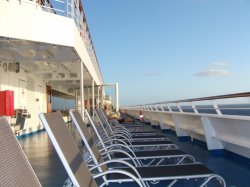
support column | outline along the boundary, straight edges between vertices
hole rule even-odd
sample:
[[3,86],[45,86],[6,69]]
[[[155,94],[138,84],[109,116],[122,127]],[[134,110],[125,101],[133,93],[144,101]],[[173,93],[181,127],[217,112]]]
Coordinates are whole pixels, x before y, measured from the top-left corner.
[[83,66],[83,62],[81,60],[80,64],[81,62],[81,75],[80,79],[81,77],[80,82],[80,91],[81,105],[81,114],[84,121],[84,79],[83,74],[84,70]]
[[90,108],[90,88],[88,86],[87,91],[87,109],[89,112]]
[[97,95],[97,108],[100,108],[100,86],[98,86]]
[[103,93],[103,88],[102,84],[100,88],[101,94],[101,108],[104,107],[104,101],[103,96],[104,98]]
[[94,116],[95,102],[95,96],[94,83],[95,85],[94,80],[92,80],[92,117],[94,121]]
[[72,0],[71,3],[71,18],[74,18],[74,9],[75,5],[74,4],[75,0]]
[[119,110],[119,94],[118,83],[115,83],[115,87],[116,101],[116,112],[120,111]]
[[78,107],[78,89],[76,87],[75,92],[75,109],[79,108]]

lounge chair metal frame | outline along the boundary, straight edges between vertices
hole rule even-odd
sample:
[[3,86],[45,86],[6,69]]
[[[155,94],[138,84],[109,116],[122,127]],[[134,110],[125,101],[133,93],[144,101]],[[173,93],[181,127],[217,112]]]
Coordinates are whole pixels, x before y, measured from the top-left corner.
[[[163,176],[162,173],[157,177],[148,176],[143,173],[143,170],[147,169],[153,170],[153,168],[164,169],[169,172],[176,170],[173,168],[178,168],[182,170],[182,174],[184,168],[192,168],[196,167],[207,168],[200,164],[175,165],[169,166],[145,167],[138,167],[136,168],[130,164],[125,161],[117,160],[110,160],[103,162],[101,158],[101,163],[99,163],[95,166],[89,169],[92,171],[98,169],[102,170],[101,174],[92,173],[93,177],[99,177],[109,173],[108,177],[104,176],[107,180],[100,186],[103,186],[109,182],[125,182],[136,181],[139,186],[145,187],[151,184],[146,182],[166,180],[170,181],[169,187],[174,185],[180,180],[187,180],[194,179],[196,180],[201,179],[205,180],[200,184],[200,187],[206,186],[212,179],[216,179],[220,181],[221,186],[226,186],[224,179],[218,175],[211,173],[211,171],[206,169],[202,173],[204,174],[192,174],[188,171],[185,170],[186,174],[179,175],[173,176]],[[40,114],[39,116],[41,120],[45,127],[45,129],[49,131],[49,137],[51,138],[52,142],[57,148],[56,150],[60,152],[59,157],[64,160],[63,164],[67,166],[68,164],[65,155],[67,156],[70,153],[64,153],[59,147],[63,147],[65,152],[65,145],[59,145],[57,141],[59,136],[59,140],[63,136],[67,141],[64,140],[60,143],[66,143],[68,147],[72,148],[76,148],[71,150],[70,154],[75,155],[77,158],[82,157],[78,148],[72,136],[68,130],[62,117],[59,113],[50,113],[48,114]],[[128,167],[118,169],[110,168],[112,167],[107,168],[107,165],[115,162],[124,164]],[[109,175],[114,172],[122,173],[123,177],[119,176],[118,178],[110,178]],[[67,171],[71,173],[70,177],[74,178],[74,173],[69,171],[73,168],[70,167],[66,167]],[[124,175],[131,177],[129,178],[124,178]],[[130,172],[132,170],[136,177]],[[56,139],[54,133],[56,133],[57,138]],[[51,128],[54,132],[50,131]],[[143,174],[145,177],[140,176]],[[115,177],[114,175],[111,176]],[[154,172],[151,173],[154,174]]]
[[[111,154],[114,153],[120,153],[124,155],[124,156],[118,159],[123,160],[131,160],[134,164],[136,166],[144,166],[155,165],[159,165],[163,163],[166,164],[166,160],[170,161],[171,160],[176,159],[175,164],[182,164],[184,161],[189,160],[189,162],[194,163],[195,161],[194,157],[191,155],[183,153],[182,154],[160,155],[158,156],[155,154],[151,156],[147,156],[147,151],[144,151],[142,156],[138,157],[136,156],[136,152],[129,147],[119,142],[120,141],[122,142],[123,141],[118,139],[118,140],[119,141],[114,144],[107,146],[106,146],[104,141],[103,145],[103,148],[99,150],[104,159],[106,156],[109,160],[112,158]],[[88,144],[89,140],[85,138],[89,136],[88,131],[83,129],[85,128],[81,117],[78,111],[70,111],[69,113],[73,122],[81,137],[85,144],[88,149],[91,149]],[[90,116],[88,112],[89,111],[84,111],[89,118]],[[93,127],[93,122],[91,118],[89,120]],[[97,131],[97,137],[100,137],[99,133]],[[93,153],[89,154],[93,156]],[[123,150],[120,149],[123,148]],[[161,151],[163,150],[158,150]]]
[[[86,166],[83,161],[84,161],[82,156],[80,153],[80,151],[77,146],[69,132],[65,130],[66,126],[61,126],[61,128],[59,128],[64,130],[64,135],[68,138],[72,138],[69,140],[70,139],[66,139],[72,144],[69,146],[74,148],[74,155],[79,158],[80,157],[82,158],[82,162],[80,162],[78,167],[82,170],[73,171],[71,167],[72,163],[68,163],[67,159],[72,152],[66,149],[62,150],[62,145],[60,145],[60,137],[56,136],[55,135],[48,121],[48,116],[52,117],[62,117],[61,114],[57,113],[44,114],[40,113],[39,116],[40,120],[44,126],[58,155],[60,158],[65,169],[68,174],[70,179],[72,182],[74,186],[79,187],[85,187],[83,186],[89,187],[88,181],[91,181],[91,187],[93,186],[97,186],[97,184],[90,178],[88,177],[91,175],[89,171],[86,170]],[[106,178],[106,175],[115,173],[124,175],[128,177],[130,181],[134,181],[135,182],[141,187],[145,187],[144,182],[139,180],[139,179],[130,173],[129,172],[117,169],[112,169],[102,172],[97,173],[99,174],[92,174],[93,179],[103,179],[103,181],[100,187],[107,185],[111,182],[112,183],[120,182],[121,181],[111,180]],[[87,177],[86,185],[83,180],[82,181],[79,175],[78,171],[83,171],[82,176],[83,176]],[[63,119],[59,119],[60,122],[64,122]],[[90,169],[94,171],[95,168]],[[67,134],[65,134],[66,131]],[[66,151],[67,153],[64,152]]]
[[[142,136],[147,135],[156,136],[159,134],[154,132],[149,133],[139,132],[141,133],[130,131],[126,128],[124,126],[120,125],[118,121],[113,119],[111,121],[110,119],[110,124],[107,118],[102,109],[94,109],[93,111],[95,115],[102,124],[103,127],[105,125],[103,124],[105,121],[106,127],[107,125],[110,131],[110,132],[114,133],[115,128],[116,129],[120,130],[124,130],[126,134],[128,134],[132,139],[134,134],[135,135],[139,137],[143,140],[145,138]],[[156,138],[155,137],[152,139],[165,140],[169,140],[166,137]],[[113,129],[111,128],[111,124],[117,124],[115,125],[114,125]],[[104,121],[104,122],[101,120],[102,118]],[[131,128],[131,125],[130,126]],[[133,128],[133,125],[132,126]],[[138,125],[137,126],[138,128]]]
[[[110,142],[114,141],[119,140],[120,144],[122,141],[124,145],[129,147],[133,150],[136,151],[140,151],[145,150],[143,151],[159,150],[163,150],[176,149],[178,148],[176,145],[169,142],[165,144],[158,144],[157,141],[152,144],[144,144],[147,142],[138,142],[137,146],[126,137],[121,134],[117,134],[117,136],[113,135],[110,137],[103,126],[101,126],[102,132],[103,130],[103,135],[100,135],[100,133],[94,123],[87,110],[85,110],[85,112],[89,120],[90,124],[94,130],[97,135],[99,142],[98,146],[102,145],[101,146],[104,148],[104,142]],[[104,137],[106,138],[103,138]]]

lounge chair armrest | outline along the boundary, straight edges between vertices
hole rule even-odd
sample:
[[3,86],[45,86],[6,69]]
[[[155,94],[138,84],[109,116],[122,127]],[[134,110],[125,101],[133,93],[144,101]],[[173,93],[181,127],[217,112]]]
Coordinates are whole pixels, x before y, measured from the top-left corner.
[[[113,170],[108,170],[98,174],[94,175],[93,176],[94,179],[96,179],[100,177],[105,176],[109,174],[115,173],[122,174],[127,176],[133,180],[141,187],[147,187],[147,186],[144,181],[140,178],[139,179],[130,173],[129,172],[118,169],[111,169]],[[105,185],[100,185],[103,186]],[[108,180],[107,181],[108,183]]]
[[[129,141],[130,145],[128,144],[124,141],[120,139],[110,139],[112,140],[108,140],[104,141],[104,144],[109,143],[111,143],[111,145],[116,144],[117,144],[118,141],[119,144],[123,144],[128,147],[131,146],[133,151],[134,151],[134,150],[131,143]],[[101,149],[104,150],[105,150],[105,148]]]
[[135,155],[133,155],[134,157],[131,156],[128,152],[118,149],[111,149],[113,150],[108,150],[104,152],[101,153],[101,155],[105,155],[111,153],[121,153],[125,155],[129,158],[130,158],[132,162],[133,162],[135,166],[140,166],[140,162],[139,161]]
[[[119,163],[123,164],[128,167],[132,169],[136,174],[138,178],[139,178],[141,182],[143,182],[145,186],[146,186],[146,185],[142,179],[139,173],[136,168],[129,163],[125,161],[122,160],[112,159],[113,160],[109,160],[102,163],[91,168],[90,167],[90,171],[100,167],[103,165],[111,164],[112,163]],[[110,167],[108,171],[111,171],[114,169],[112,167],[111,170],[110,169]],[[131,172],[130,174],[132,175]],[[121,171],[123,171],[122,169]]]
[[123,136],[124,135],[118,134],[114,135],[112,135],[108,138],[110,139],[113,139],[122,138],[126,140],[131,144],[131,142],[128,138]]

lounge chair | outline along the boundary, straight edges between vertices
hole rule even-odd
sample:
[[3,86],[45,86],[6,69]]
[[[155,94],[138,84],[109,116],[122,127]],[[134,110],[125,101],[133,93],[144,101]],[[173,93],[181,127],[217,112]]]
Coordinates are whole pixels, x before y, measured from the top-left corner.
[[[103,186],[109,183],[119,183],[123,181],[134,181],[141,187],[146,187],[143,181],[139,179],[132,174],[126,171],[115,169],[108,170],[103,165],[100,170],[104,170],[105,171],[100,171],[96,174],[91,174],[90,171],[84,161],[79,149],[72,136],[68,130],[63,120],[62,115],[58,112],[54,113],[40,114],[39,115],[40,120],[44,126],[58,155],[62,162],[64,167],[70,178],[74,186],[79,187],[88,187]],[[110,178],[109,177],[117,174],[120,176],[126,175],[126,180],[122,180]]]
[[4,117],[0,117],[0,185],[1,187],[14,186],[37,187],[41,187],[41,185],[38,179],[27,158],[23,150],[13,132],[6,118]]
[[[134,151],[126,146],[122,145],[118,143],[119,144],[115,144],[108,146],[107,147],[104,143],[101,145],[105,146],[100,150],[103,156],[106,155],[109,159],[113,157],[118,159],[125,160],[131,160],[136,163],[140,165],[149,165],[172,164],[178,164],[190,162],[194,164],[195,160],[191,155],[187,154],[182,151],[178,149],[168,150],[146,151]],[[94,141],[90,134],[89,133],[87,127],[83,122],[82,118],[78,111],[70,111],[69,113],[71,117],[72,121],[79,133],[86,146],[89,144],[90,148],[95,147]],[[96,134],[97,137],[100,137],[100,134]],[[93,123],[92,119],[89,123]],[[96,150],[99,148],[93,148]],[[118,146],[119,148],[118,150],[117,148]]]
[[143,125],[131,124],[127,125],[123,124],[121,126],[117,120],[113,120],[113,119],[109,121],[106,116],[102,109],[94,109],[95,114],[102,120],[102,122],[109,126],[110,126],[110,124],[110,123],[118,127],[125,127],[135,136],[144,136],[155,135],[153,136],[160,135],[154,130],[145,129]]
[[[151,140],[158,141],[169,141],[169,140],[165,135],[157,133],[150,131],[151,133],[144,133],[144,131],[142,131],[135,133],[130,132],[128,129],[121,125],[119,123],[117,120],[110,120],[110,124],[103,114],[97,114],[99,113],[95,110],[93,111],[101,126],[106,132],[112,135],[116,135],[117,134],[125,136],[131,140],[134,141],[153,141]],[[112,129],[111,124],[117,124],[112,126],[114,127]],[[105,118],[104,120],[101,120],[101,118]],[[148,132],[150,132],[149,131],[145,131]]]
[[[124,161],[118,160],[109,160],[104,162],[101,157],[96,157],[95,153],[93,153],[93,161],[97,164],[89,169],[92,173],[94,179],[103,175],[108,174],[102,179],[106,182],[127,182],[136,181],[138,185],[143,186],[148,186],[153,181],[168,181],[168,186],[173,186],[179,181],[191,182],[190,181],[196,182],[200,182],[199,186],[202,187],[206,186],[211,180],[218,182],[218,185],[225,186],[225,182],[223,178],[215,174],[208,168],[201,164],[173,165],[169,166],[145,167],[134,167],[130,164]],[[55,147],[57,152],[70,176],[72,179],[85,181],[84,186],[88,185],[90,187],[89,182],[93,183],[95,181],[89,179],[91,175],[84,175],[87,169],[85,163],[84,165],[83,160],[79,150],[72,136],[68,130],[62,117],[60,113],[49,113],[47,114],[39,114],[40,119],[48,133]],[[108,167],[109,164],[113,164],[118,163],[126,165],[127,167],[118,168]],[[78,178],[74,177],[76,172]],[[119,171],[122,175],[117,172]],[[134,178],[131,176],[136,176]],[[130,178],[127,177],[130,175]]]
[[97,128],[94,123],[87,110],[85,110],[85,112],[89,120],[90,124],[94,130],[100,142],[99,143],[100,146],[104,147],[103,143],[104,144],[106,143],[113,144],[113,142],[118,142],[122,143],[127,146],[134,150],[134,151],[137,150],[143,151],[142,150],[146,151],[151,150],[162,150],[177,149],[177,146],[170,141],[162,140],[164,141],[134,141],[122,134],[117,133],[119,134],[112,135],[110,136],[106,130],[102,125],[101,128]]

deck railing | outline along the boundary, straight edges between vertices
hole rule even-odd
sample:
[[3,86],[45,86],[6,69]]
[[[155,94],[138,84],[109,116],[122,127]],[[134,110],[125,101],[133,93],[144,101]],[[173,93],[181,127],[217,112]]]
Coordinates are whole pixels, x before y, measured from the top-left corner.
[[250,116],[250,92],[240,93],[232,94],[207,97],[188,99],[171,101],[167,101],[147,104],[138,105],[125,107],[121,107],[124,109],[135,109],[145,111],[158,111],[175,112],[184,113],[207,114],[215,114],[220,116],[225,115],[233,115],[246,116]]
[[94,66],[97,71],[98,76],[103,83],[102,76],[102,75],[96,54],[91,36],[89,30],[85,15],[81,1],[82,0],[5,0],[8,1],[18,1],[20,5],[25,4],[33,5],[35,7],[34,8],[38,9],[55,14],[62,16],[67,17],[74,19],[76,25],[79,31],[79,34],[82,38],[84,42],[91,60]]

